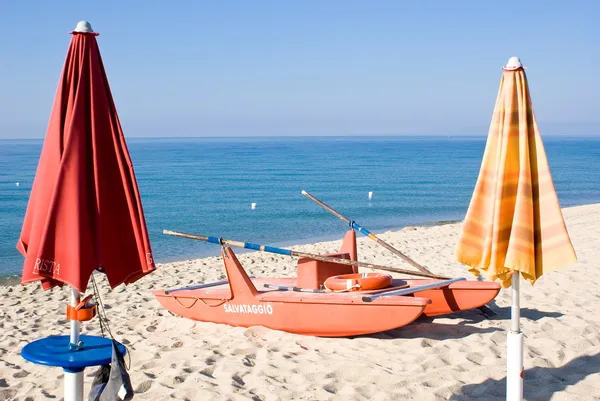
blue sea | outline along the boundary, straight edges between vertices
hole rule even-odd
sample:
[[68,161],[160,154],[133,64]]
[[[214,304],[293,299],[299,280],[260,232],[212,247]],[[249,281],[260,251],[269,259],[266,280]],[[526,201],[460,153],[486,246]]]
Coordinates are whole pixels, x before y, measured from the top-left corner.
[[[162,234],[162,229],[167,229],[257,243],[283,246],[320,240],[341,238],[347,228],[346,224],[300,194],[305,190],[375,233],[408,225],[427,224],[462,219],[467,209],[479,170],[486,139],[470,137],[246,137],[242,138],[193,138],[127,139],[139,186],[155,259],[160,263],[219,254],[218,246]],[[19,275],[23,259],[14,246],[19,236],[43,140],[0,140],[0,276]],[[544,141],[561,207],[600,202],[600,138],[546,137]]]

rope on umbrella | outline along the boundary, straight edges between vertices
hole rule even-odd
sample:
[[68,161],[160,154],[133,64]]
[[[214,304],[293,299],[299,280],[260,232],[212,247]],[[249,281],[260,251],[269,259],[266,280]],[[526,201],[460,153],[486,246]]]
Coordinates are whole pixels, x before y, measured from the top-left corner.
[[[111,340],[116,341],[110,329],[109,322],[108,318],[107,318],[105,309],[100,293],[99,289],[93,274],[91,276],[92,281],[92,285],[94,293],[94,299],[96,303],[98,312],[97,315],[99,319],[100,326],[102,337],[106,337],[105,332],[106,331],[111,339]],[[131,355],[130,351],[126,345],[122,344],[125,347],[129,362],[127,368],[129,371],[131,364]]]

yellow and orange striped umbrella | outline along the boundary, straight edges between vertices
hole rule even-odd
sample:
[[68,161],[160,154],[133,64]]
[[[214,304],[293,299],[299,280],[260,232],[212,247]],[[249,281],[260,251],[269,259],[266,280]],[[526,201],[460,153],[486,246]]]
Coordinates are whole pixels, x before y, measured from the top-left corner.
[[456,252],[458,261],[471,267],[470,271],[475,274],[481,273],[492,280],[499,279],[504,288],[511,286],[512,271],[520,271],[524,278],[532,284],[543,274],[575,262],[576,256],[565,225],[532,106],[526,74],[520,63],[515,67],[505,67],[502,78],[479,175],[464,223]]

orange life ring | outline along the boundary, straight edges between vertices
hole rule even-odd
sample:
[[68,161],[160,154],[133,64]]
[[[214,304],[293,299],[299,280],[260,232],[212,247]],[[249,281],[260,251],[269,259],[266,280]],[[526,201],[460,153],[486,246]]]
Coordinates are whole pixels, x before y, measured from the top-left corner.
[[325,288],[334,291],[363,291],[380,289],[390,287],[392,283],[392,278],[389,274],[373,273],[360,273],[358,274],[349,274],[336,276],[332,276],[326,279],[324,283]]

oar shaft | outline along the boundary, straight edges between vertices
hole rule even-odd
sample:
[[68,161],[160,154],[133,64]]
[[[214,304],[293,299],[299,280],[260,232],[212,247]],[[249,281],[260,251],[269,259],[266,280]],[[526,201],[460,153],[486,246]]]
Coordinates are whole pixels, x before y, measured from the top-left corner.
[[[398,256],[406,262],[416,268],[422,272],[427,273],[432,273],[426,267],[420,264],[409,257],[375,235],[369,232],[370,233],[366,234],[369,238]],[[354,224],[358,230],[363,233],[366,231],[362,227],[355,223]]]
[[302,194],[345,222],[350,223],[352,228],[355,229],[401,258],[408,263],[422,272],[432,274],[428,269],[404,254],[369,231],[355,222],[351,220],[315,197],[302,189]]
[[163,230],[164,234],[213,243],[218,244],[238,247],[248,249],[272,253],[290,256],[301,257],[327,262],[331,262],[373,269],[393,272],[422,277],[441,279],[447,278],[429,273],[417,272],[403,269],[384,266],[345,259],[307,253],[269,246],[223,239],[218,237],[198,235],[172,231],[170,230]]
[[337,217],[346,222],[349,223],[352,221],[337,211],[318,199],[311,194],[304,190],[300,191],[303,195],[319,205]]

